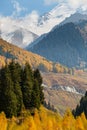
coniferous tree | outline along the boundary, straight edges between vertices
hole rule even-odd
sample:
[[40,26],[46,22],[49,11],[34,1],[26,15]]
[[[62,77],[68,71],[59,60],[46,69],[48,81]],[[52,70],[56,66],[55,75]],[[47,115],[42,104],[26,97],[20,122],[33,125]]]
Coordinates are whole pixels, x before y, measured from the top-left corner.
[[14,92],[16,96],[17,100],[17,114],[19,115],[22,108],[23,100],[23,98],[21,88],[21,70],[22,72],[21,67],[19,64],[20,63],[16,63],[13,61],[9,64],[9,68],[11,73],[11,77],[13,82]]
[[84,112],[84,113],[87,119],[87,92],[86,90],[85,96],[82,97],[80,101],[80,102],[79,106],[78,104],[75,110],[73,110],[73,115],[76,116],[74,117],[79,116]]
[[0,111],[4,111],[7,117],[12,117],[12,115],[16,116],[17,114],[17,99],[15,94],[13,90],[13,83],[11,79],[11,76],[10,71],[7,65],[6,67],[4,67],[1,71],[0,76],[1,74],[1,82],[0,86],[1,84],[0,89]]
[[41,86],[42,84],[42,78],[39,70],[37,68],[34,72],[34,80],[35,78],[38,82],[38,85]]
[[27,62],[25,66],[25,67],[22,73],[22,88],[23,98],[23,102],[25,106],[26,109],[29,109],[31,106],[30,102],[31,104],[31,98],[33,83],[33,73],[31,68],[29,64]]
[[39,88],[40,98],[40,103],[43,104],[44,102],[44,96],[42,83],[42,78],[39,70],[37,68],[34,72],[34,79],[37,80]]
[[27,62],[24,68],[23,68],[18,64],[20,63],[15,63],[12,59],[12,61],[9,65],[5,64],[7,65],[1,69],[0,70],[0,112],[3,111],[4,111],[7,117],[18,116],[20,113],[23,105],[24,105],[26,109],[36,108],[39,109],[41,103],[45,102],[44,101],[43,87],[41,86],[42,84],[42,78],[38,69],[33,72],[29,64]]
[[31,104],[30,102],[31,106],[31,107],[39,109],[41,103],[40,102],[40,95],[39,86],[37,80],[35,80],[33,85],[33,89],[31,97]]

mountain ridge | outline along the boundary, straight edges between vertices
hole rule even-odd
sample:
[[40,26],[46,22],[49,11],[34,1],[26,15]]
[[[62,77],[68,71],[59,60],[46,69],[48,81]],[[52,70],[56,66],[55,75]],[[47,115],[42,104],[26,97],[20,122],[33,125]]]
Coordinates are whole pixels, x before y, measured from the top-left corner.
[[[27,50],[32,51],[34,53],[36,53],[43,56],[44,57],[55,62],[60,62],[60,63],[69,67],[75,67],[80,66],[80,64],[83,60],[83,62],[87,62],[86,58],[87,54],[86,51],[87,53],[86,49],[87,50],[86,44],[87,44],[86,38],[86,34],[87,30],[85,29],[87,25],[87,21],[86,20],[84,25],[83,23],[85,22],[83,20],[82,22],[78,24],[72,23],[67,23],[63,25],[59,26],[58,26],[53,30],[46,35],[43,39],[33,46],[29,48],[29,45],[27,49]],[[83,28],[82,26],[83,24]]]
[[[23,30],[27,30],[37,35],[38,36],[40,36],[44,34],[45,33],[47,33],[52,30],[53,27],[60,24],[62,22],[67,18],[68,18],[73,14],[78,13],[76,12],[83,14],[83,15],[87,14],[85,10],[85,12],[81,9],[79,9],[81,11],[79,11],[76,9],[75,9],[68,5],[67,4],[66,2],[62,2],[59,4],[54,8],[48,12],[40,16],[39,17],[36,13],[35,16],[37,16],[33,19],[28,15],[21,18],[19,16],[18,19],[13,18],[9,17],[1,17],[0,19],[1,27],[0,27],[2,38],[13,43],[17,45],[19,44],[20,47],[24,48],[33,41],[35,40],[33,34],[32,37],[30,32],[29,36],[30,34],[30,38],[26,38],[28,39],[26,42],[23,42],[23,46],[22,44],[17,42],[17,44],[15,39],[15,41],[11,39],[11,35],[8,34],[10,34],[14,32],[16,31],[14,30],[19,30],[21,27]],[[23,41],[26,41],[25,40],[26,36],[24,34]],[[6,37],[7,34],[7,36],[9,35],[9,37]]]

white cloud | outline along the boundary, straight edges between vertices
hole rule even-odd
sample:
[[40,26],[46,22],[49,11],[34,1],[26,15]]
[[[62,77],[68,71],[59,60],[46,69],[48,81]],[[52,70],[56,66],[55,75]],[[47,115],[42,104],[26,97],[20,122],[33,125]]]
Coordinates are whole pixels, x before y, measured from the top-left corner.
[[14,10],[12,15],[13,17],[18,16],[19,16],[22,11],[26,11],[27,9],[23,7],[21,7],[19,3],[15,0],[10,1],[12,2]]
[[28,15],[24,18],[27,19],[29,20],[29,23],[37,23],[38,21],[39,16],[38,12],[33,10],[31,13],[31,14]]
[[49,5],[55,3],[63,3],[61,2],[67,3],[67,6],[72,7],[70,8],[76,9],[80,8],[85,11],[86,9],[87,11],[87,0],[44,0],[45,5]]
[[80,8],[83,10],[87,9],[87,0],[67,0],[67,4],[73,8],[77,9]]
[[[31,13],[23,17],[19,17],[17,18],[13,17],[13,15],[5,17],[7,16],[4,16],[0,15],[0,25],[1,37],[9,42],[11,42],[11,38],[14,32],[19,29],[19,30],[21,29],[25,30],[25,32],[29,31],[33,32],[31,31],[35,32],[36,30],[37,25],[39,17],[38,13],[36,11],[32,11]],[[23,43],[19,43],[18,46],[23,47],[24,47],[28,44],[29,40],[31,43],[33,40],[33,38],[31,34],[28,36],[26,35],[28,34],[24,35],[23,39]],[[19,11],[17,12],[20,12],[20,8]]]
[[[21,27],[29,30],[29,28],[33,26],[34,27],[35,25],[36,27],[38,22],[39,16],[39,15],[37,11],[32,11],[31,13],[23,17],[20,17],[16,19],[15,17],[12,17],[12,15],[10,16],[5,17],[5,16],[0,15],[0,27],[2,32],[8,32],[9,33],[13,31],[18,28],[22,28]],[[19,10],[18,13],[20,10],[19,8]]]
[[[13,1],[12,4],[13,2],[14,11],[12,15],[7,17],[1,16],[0,17],[0,29],[4,38],[5,39],[9,38],[8,34],[12,33],[13,32],[19,28],[19,29],[22,28],[29,31],[33,32],[39,35],[44,34],[42,33],[46,33],[52,29],[52,27],[63,21],[67,16],[68,18],[71,14],[75,13],[75,11],[79,8],[80,8],[84,11],[87,10],[87,0],[64,0],[66,1],[62,0],[44,0],[45,4],[48,5],[56,2],[57,3],[62,3],[62,4],[60,7],[59,5],[55,7],[51,12],[50,10],[51,19],[49,15],[49,20],[45,21],[44,23],[43,19],[44,20],[43,18],[42,21],[43,24],[38,25],[38,20],[40,20],[39,17],[40,19],[38,12],[36,11],[35,10],[25,16],[20,18],[21,17],[16,17],[21,15],[20,14],[21,12],[27,10],[23,7],[21,7],[19,3],[15,0],[13,0]],[[59,15],[59,19],[58,17]],[[9,42],[9,39],[8,40]]]

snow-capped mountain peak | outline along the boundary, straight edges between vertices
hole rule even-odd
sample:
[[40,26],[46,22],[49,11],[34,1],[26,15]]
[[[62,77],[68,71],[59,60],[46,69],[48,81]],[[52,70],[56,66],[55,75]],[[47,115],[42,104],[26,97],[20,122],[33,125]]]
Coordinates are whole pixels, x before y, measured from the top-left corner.
[[38,26],[39,32],[38,30],[38,35],[42,35],[41,34],[49,32],[54,26],[60,23],[64,20],[66,20],[64,19],[70,16],[70,15],[75,13],[77,11],[68,6],[67,5],[66,3],[62,3],[58,5],[53,9],[49,12],[40,17],[38,22]]
[[10,32],[1,32],[1,37],[7,41],[16,45],[20,47],[24,48],[29,44],[29,40],[31,42],[35,40],[37,37],[38,39],[38,35],[35,34],[30,31],[19,27],[19,28],[16,27],[15,29]]
[[[23,48],[27,46],[29,44],[39,36],[44,35],[42,34],[47,33],[52,30],[53,27],[59,24],[65,20],[65,19],[70,17],[72,15],[78,12],[79,13],[83,14],[87,14],[86,9],[84,8],[72,8],[74,7],[68,4],[66,3],[68,2],[60,2],[62,3],[58,4],[55,8],[41,16],[38,16],[38,14],[34,12],[33,15],[33,17],[30,16],[32,15],[28,15],[22,18],[14,19],[16,18],[6,17],[0,17],[1,34],[2,38],[17,45],[18,45]],[[18,37],[23,39],[18,39],[18,43],[17,40],[16,36],[19,35],[18,30],[20,30],[21,37]],[[15,37],[14,35],[15,33]],[[21,28],[23,29],[20,29]]]

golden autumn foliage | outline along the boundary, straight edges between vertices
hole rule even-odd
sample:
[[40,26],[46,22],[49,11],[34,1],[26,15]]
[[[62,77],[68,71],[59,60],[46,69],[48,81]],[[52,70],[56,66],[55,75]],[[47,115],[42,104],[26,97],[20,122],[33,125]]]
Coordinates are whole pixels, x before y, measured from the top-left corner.
[[31,68],[38,68],[43,71],[47,72],[51,71],[50,72],[54,71],[55,72],[62,72],[60,73],[64,72],[68,72],[68,68],[64,66],[63,66],[60,64],[54,64],[53,62],[49,61],[43,57],[42,57],[39,55],[35,54],[31,52],[29,52],[18,47],[8,43],[9,42],[3,41],[5,40],[0,39],[0,67],[6,64],[4,63],[6,62],[10,63],[8,62],[12,59],[16,59],[14,60],[18,62],[22,65],[23,65],[27,62],[28,63],[33,67]]
[[83,112],[81,116],[80,116],[75,119],[72,114],[70,110],[69,111],[68,109],[63,117],[58,114],[48,110],[43,107],[41,107],[39,111],[37,110],[35,110],[35,112],[34,116],[28,115],[26,117],[22,117],[22,116],[17,118],[13,117],[12,119],[6,119],[5,114],[3,113],[0,114],[0,130],[87,130],[87,118],[86,120],[85,116]]

